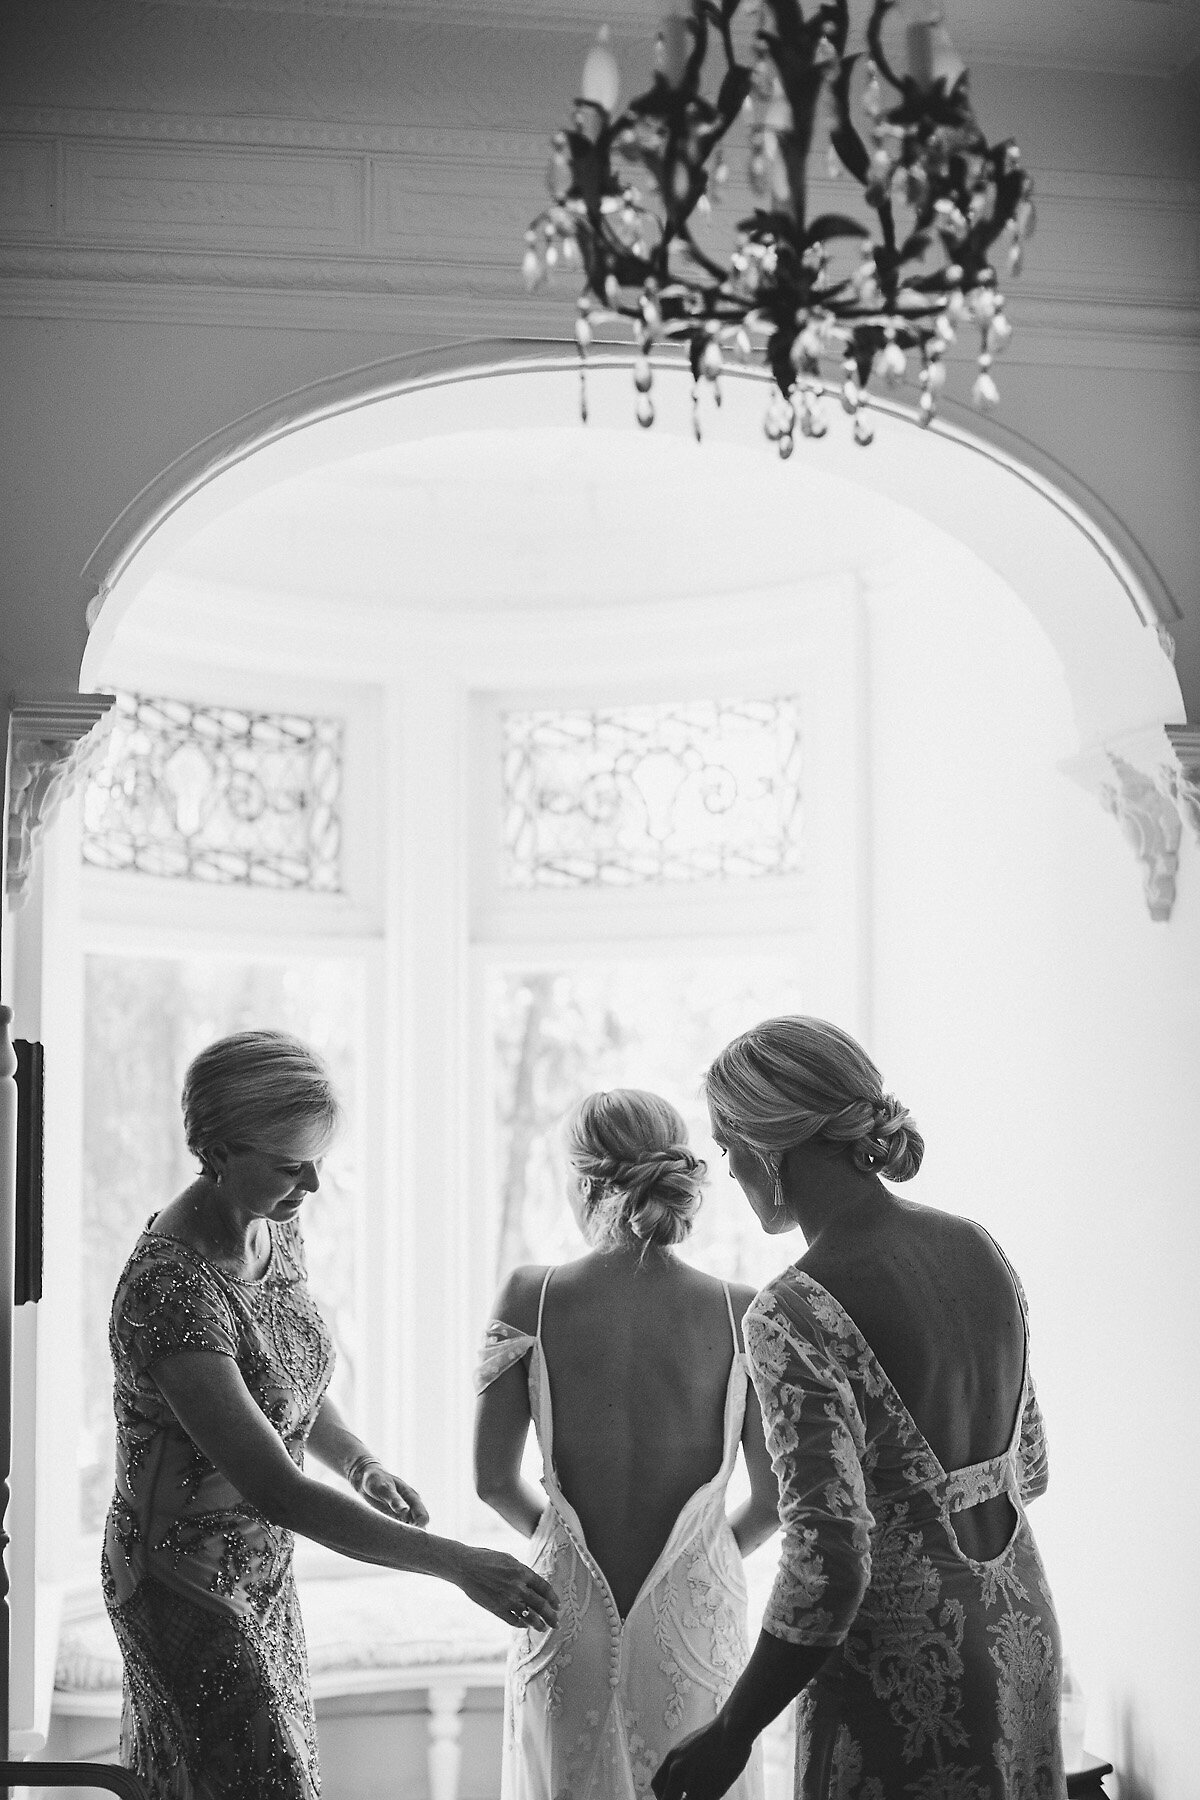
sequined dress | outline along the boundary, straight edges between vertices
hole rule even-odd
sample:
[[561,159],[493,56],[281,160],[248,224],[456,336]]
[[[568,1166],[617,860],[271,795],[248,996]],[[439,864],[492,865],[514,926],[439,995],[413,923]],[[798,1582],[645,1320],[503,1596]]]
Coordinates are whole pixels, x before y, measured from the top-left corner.
[[[650,1781],[668,1751],[689,1733],[711,1722],[747,1658],[746,1590],[741,1557],[726,1517],[725,1495],[741,1441],[748,1377],[726,1288],[734,1350],[725,1399],[722,1462],[716,1474],[687,1500],[626,1618],[622,1621],[604,1573],[589,1552],[579,1517],[559,1486],[554,1461],[550,1380],[541,1336],[547,1272],[534,1336],[496,1320],[488,1328],[477,1378],[479,1391],[526,1355],[531,1412],[543,1459],[547,1505],[531,1542],[529,1560],[561,1597],[560,1617],[552,1631],[517,1633],[507,1668],[501,1800],[631,1800],[651,1794]],[[749,1765],[731,1791],[732,1800],[763,1800],[760,1753],[756,1746]]]
[[268,1221],[272,1242],[267,1270],[259,1280],[239,1281],[176,1237],[143,1233],[118,1282],[110,1324],[117,1445],[116,1486],[106,1525],[102,1570],[104,1595],[125,1664],[120,1760],[143,1777],[153,1800],[315,1800],[321,1787],[304,1636],[292,1570],[293,1535],[265,1519],[239,1495],[187,1436],[152,1378],[156,1360],[182,1351],[211,1351],[234,1358],[248,1388],[298,1465],[333,1369],[333,1342],[308,1291],[300,1228]]
[[[830,1647],[832,1653],[797,1703],[796,1800],[1062,1800],[1066,1793],[1059,1728],[1061,1649],[1053,1602],[1024,1506],[1048,1484],[1044,1430],[1030,1375],[1025,1298],[1014,1275],[1026,1332],[1024,1379],[1010,1439],[1000,1455],[953,1471],[944,1470],[867,1342],[840,1303],[807,1273],[793,1266],[765,1286],[744,1317],[747,1350],[781,1493],[782,1553],[763,1629],[792,1643]],[[979,1562],[962,1552],[952,1524],[952,1514],[1007,1493],[1016,1517],[1010,1540],[998,1556]]]

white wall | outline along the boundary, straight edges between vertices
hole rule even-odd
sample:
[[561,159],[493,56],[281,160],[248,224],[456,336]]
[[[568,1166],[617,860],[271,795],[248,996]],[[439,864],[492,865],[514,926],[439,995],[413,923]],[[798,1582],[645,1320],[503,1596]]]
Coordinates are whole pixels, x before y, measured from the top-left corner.
[[1067,1649],[1091,1703],[1088,1746],[1122,1768],[1122,1795],[1187,1800],[1197,1793],[1193,1715],[1200,1674],[1200,1580],[1194,1535],[1200,1435],[1193,1397],[1200,1385],[1200,1314],[1193,1289],[1200,1256],[1194,1145],[1200,1046],[1200,899],[1195,839],[1185,840],[1180,899],[1169,925],[1149,921],[1136,864],[1116,824],[1057,765],[1073,748],[1068,698],[1060,668],[1030,618],[983,568],[963,565],[882,586],[870,595],[876,990],[873,1047],[889,1083],[913,1109],[929,1146],[914,1196],[977,1217],[1001,1240],[1022,1274],[1032,1309],[1034,1371],[1049,1426],[1052,1486],[1032,1514],[1059,1608]]

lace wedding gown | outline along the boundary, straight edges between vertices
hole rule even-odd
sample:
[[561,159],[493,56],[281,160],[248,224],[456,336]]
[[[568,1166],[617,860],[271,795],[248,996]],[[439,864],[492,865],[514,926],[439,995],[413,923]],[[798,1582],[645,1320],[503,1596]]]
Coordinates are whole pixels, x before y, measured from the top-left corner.
[[[1029,1371],[1027,1306],[1016,1275],[1026,1342],[1023,1386],[1010,1441],[997,1457],[953,1471],[943,1469],[873,1352],[841,1304],[813,1278],[793,1266],[757,1295],[744,1319],[747,1349],[781,1493],[782,1554],[763,1629],[792,1643],[831,1647],[833,1653],[800,1696],[797,1708],[796,1800],[1061,1800],[1066,1793],[1059,1732],[1061,1649],[1053,1603],[1024,1506],[1047,1487],[1046,1441]],[[1010,1541],[997,1557],[977,1562],[961,1551],[951,1513],[1007,1493],[1017,1517]]]
[[[667,1752],[684,1736],[710,1722],[747,1660],[746,1591],[740,1555],[726,1518],[725,1497],[741,1437],[748,1377],[726,1288],[734,1351],[725,1400],[723,1457],[719,1470],[685,1504],[627,1616],[622,1622],[606,1578],[589,1552],[578,1516],[559,1486],[554,1466],[550,1385],[541,1331],[548,1272],[542,1288],[535,1336],[496,1320],[487,1330],[477,1381],[479,1392],[526,1354],[531,1412],[543,1459],[547,1505],[531,1543],[530,1561],[561,1597],[561,1614],[554,1630],[518,1634],[507,1669],[501,1800],[627,1800],[651,1794],[650,1781]],[[733,1800],[763,1800],[758,1749],[731,1793]]]

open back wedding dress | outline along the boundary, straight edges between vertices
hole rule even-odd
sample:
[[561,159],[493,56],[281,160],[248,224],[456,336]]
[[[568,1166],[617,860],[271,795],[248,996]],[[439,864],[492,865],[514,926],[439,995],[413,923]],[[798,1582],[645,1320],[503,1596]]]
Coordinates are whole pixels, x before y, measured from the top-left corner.
[[[531,1542],[529,1560],[560,1596],[559,1624],[548,1632],[523,1631],[514,1642],[507,1673],[501,1800],[629,1800],[650,1794],[650,1781],[667,1752],[686,1735],[711,1721],[747,1660],[746,1591],[740,1554],[726,1518],[726,1493],[742,1433],[749,1372],[726,1287],[733,1350],[724,1408],[723,1453],[720,1468],[687,1500],[627,1616],[622,1620],[603,1572],[589,1552],[576,1510],[561,1491],[555,1471],[550,1381],[541,1334],[549,1270],[542,1285],[535,1336],[496,1320],[488,1327],[477,1380],[479,1392],[525,1356],[532,1418],[543,1458],[543,1481],[548,1503]],[[758,1748],[730,1794],[733,1800],[763,1800]]]

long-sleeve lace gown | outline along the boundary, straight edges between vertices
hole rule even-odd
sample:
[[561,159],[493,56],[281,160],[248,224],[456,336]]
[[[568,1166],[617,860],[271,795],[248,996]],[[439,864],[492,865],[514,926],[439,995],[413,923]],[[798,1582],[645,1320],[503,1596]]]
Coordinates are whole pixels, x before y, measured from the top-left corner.
[[[790,1643],[830,1647],[833,1653],[797,1702],[796,1800],[1062,1800],[1065,1790],[1059,1727],[1061,1648],[1053,1602],[1024,1508],[1048,1484],[1044,1431],[1029,1371],[1027,1311],[1018,1281],[1026,1345],[1023,1387],[1010,1441],[1001,1455],[951,1472],[942,1467],[865,1339],[838,1301],[814,1279],[793,1266],[765,1286],[745,1316],[746,1345],[781,1495],[783,1549],[763,1628]],[[1017,1521],[1004,1551],[988,1561],[973,1561],[959,1546],[950,1515],[1003,1493],[1011,1498]]]
[[[509,1657],[506,1689],[501,1800],[630,1800],[651,1794],[650,1781],[667,1752],[685,1735],[711,1722],[747,1658],[746,1590],[741,1557],[726,1518],[725,1499],[742,1432],[748,1377],[726,1288],[734,1350],[724,1408],[724,1446],[721,1467],[685,1504],[625,1620],[621,1619],[605,1576],[588,1549],[580,1519],[560,1488],[554,1465],[550,1381],[541,1337],[544,1282],[535,1336],[496,1320],[488,1327],[476,1385],[480,1391],[526,1355],[530,1408],[543,1459],[547,1504],[532,1541],[530,1562],[558,1593],[562,1604],[558,1625],[548,1632],[520,1632]],[[733,1800],[763,1800],[758,1749],[733,1790]]]
[[121,1760],[141,1775],[153,1800],[317,1800],[320,1784],[305,1642],[292,1570],[293,1534],[271,1523],[246,1502],[185,1433],[152,1377],[158,1359],[183,1351],[215,1352],[235,1359],[249,1390],[298,1465],[331,1375],[334,1357],[331,1337],[308,1291],[299,1226],[269,1222],[273,1249],[266,1273],[257,1281],[240,1281],[176,1238],[146,1232],[139,1240],[118,1282],[110,1325],[117,1435],[116,1488],[104,1533],[103,1591],[125,1665]]

